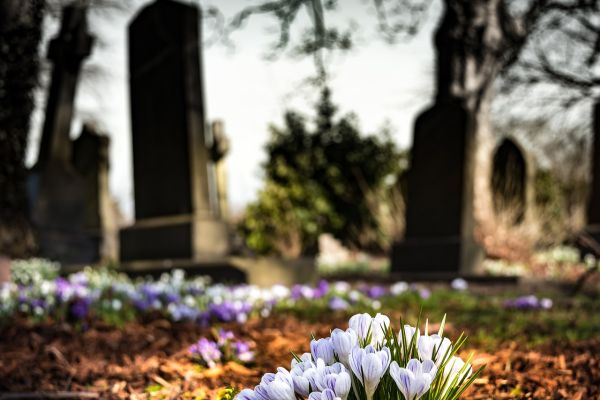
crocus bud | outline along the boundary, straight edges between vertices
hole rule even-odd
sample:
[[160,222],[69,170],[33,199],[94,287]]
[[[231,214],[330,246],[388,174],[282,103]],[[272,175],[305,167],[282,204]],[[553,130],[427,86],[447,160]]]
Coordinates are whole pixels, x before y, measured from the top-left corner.
[[324,338],[317,340],[312,340],[310,346],[312,355],[315,361],[321,359],[328,365],[335,363],[334,350],[330,338]]
[[348,358],[352,349],[358,345],[358,337],[355,331],[349,328],[346,332],[340,329],[336,329],[332,332],[331,337],[331,341],[334,351],[338,358],[340,362],[349,368]]

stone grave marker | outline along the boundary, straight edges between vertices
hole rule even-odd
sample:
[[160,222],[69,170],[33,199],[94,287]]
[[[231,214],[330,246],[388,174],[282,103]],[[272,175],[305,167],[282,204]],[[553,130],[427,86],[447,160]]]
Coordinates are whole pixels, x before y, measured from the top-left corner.
[[420,115],[415,122],[414,140],[411,155],[411,166],[408,173],[407,190],[406,227],[404,240],[394,245],[392,251],[392,272],[402,273],[408,275],[450,275],[469,272],[480,255],[479,249],[473,238],[473,176],[474,170],[473,153],[474,140],[473,123],[470,119],[470,115],[458,101],[438,100],[435,105]]
[[[101,140],[86,146],[83,154],[79,153],[81,149],[80,143],[86,142],[86,134],[78,143],[75,149],[69,136],[70,132],[76,91],[83,60],[90,55],[93,41],[87,27],[87,9],[79,3],[74,3],[63,8],[60,32],[49,44],[48,57],[53,62],[53,68],[38,159],[28,178],[28,196],[31,216],[40,256],[59,261],[64,264],[86,264],[100,260],[100,245],[102,238],[97,228],[100,224],[96,202],[90,200],[101,190],[93,185],[98,182],[98,174],[106,173],[100,165],[93,165],[90,172],[78,170],[79,161],[99,152],[107,152],[108,143]],[[100,162],[98,158],[85,160],[86,169],[96,162]],[[92,214],[95,219],[92,223]]]
[[219,217],[218,205],[215,201],[213,169],[209,145],[213,142],[206,125],[202,75],[202,58],[200,32],[201,11],[197,6],[169,0],[157,0],[142,9],[129,25],[129,64],[135,211],[135,224],[120,231],[120,258],[125,264],[175,266],[189,265],[199,260],[213,259],[227,255],[229,249],[227,227]]

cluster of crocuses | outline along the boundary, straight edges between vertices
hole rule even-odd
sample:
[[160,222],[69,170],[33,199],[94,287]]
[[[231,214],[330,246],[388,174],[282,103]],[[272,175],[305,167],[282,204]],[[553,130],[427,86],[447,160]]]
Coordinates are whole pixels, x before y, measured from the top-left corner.
[[483,367],[474,372],[469,360],[464,361],[455,354],[466,340],[462,334],[454,344],[443,335],[444,320],[436,334],[428,334],[427,322],[423,333],[416,327],[400,324],[404,327],[398,332],[394,331],[387,316],[379,314],[372,318],[369,314],[358,314],[350,318],[348,330],[334,329],[329,337],[312,340],[310,346],[311,352],[298,356],[294,355],[290,370],[279,368],[276,373],[266,373],[254,389],[245,389],[238,394],[236,400],[295,400],[299,399],[320,400],[453,400],[458,398],[475,379]]
[[188,351],[192,358],[200,364],[213,369],[219,363],[230,361],[234,361],[240,363],[249,363],[253,361],[254,355],[249,342],[236,338],[233,332],[220,329],[213,332],[216,340],[210,340],[204,337],[189,347]]
[[16,282],[0,285],[0,319],[13,317],[17,315],[42,319],[85,321],[91,318],[98,318],[117,323],[146,315],[156,314],[174,321],[188,321],[206,325],[215,322],[244,322],[252,315],[267,317],[275,310],[304,309],[308,306],[346,312],[352,309],[370,309],[376,311],[382,307],[382,302],[387,298],[404,295],[415,296],[425,299],[432,295],[425,287],[399,282],[390,286],[370,285],[351,285],[346,282],[329,283],[323,280],[314,286],[306,285],[296,285],[291,288],[280,285],[264,288],[248,285],[234,285],[210,284],[206,278],[187,278],[182,270],[176,270],[155,280],[148,279],[133,281],[124,275],[103,269],[88,269],[65,277],[30,279],[27,284]]

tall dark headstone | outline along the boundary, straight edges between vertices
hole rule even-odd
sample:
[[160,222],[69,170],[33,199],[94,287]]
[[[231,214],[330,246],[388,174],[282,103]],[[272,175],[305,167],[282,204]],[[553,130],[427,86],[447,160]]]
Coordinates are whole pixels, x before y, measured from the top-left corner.
[[[478,49],[465,47],[465,40],[480,39],[468,36],[474,32],[486,32],[485,22],[486,14],[472,19],[480,24],[472,30],[465,30],[460,21],[465,12],[480,12],[483,8],[477,9],[468,2],[452,5],[446,4],[446,10],[435,36],[437,60],[435,103],[418,117],[415,123],[410,169],[407,178],[405,239],[393,245],[391,259],[392,273],[427,277],[440,276],[452,276],[471,273],[483,255],[474,238],[474,184],[476,151],[480,132],[485,125],[485,104],[475,93],[485,93],[484,87],[478,87],[482,76],[474,76],[474,71],[485,62]],[[469,61],[478,67],[470,69],[466,67]]]
[[473,239],[473,144],[474,140],[473,123],[465,109],[457,102],[440,102],[419,116],[416,122],[407,187],[407,202],[405,240],[395,244],[392,251],[392,271],[418,275],[431,273],[452,274],[463,272],[476,261],[479,255],[478,247]]
[[588,205],[587,226],[586,230],[600,245],[600,102],[598,102],[594,105],[593,114],[593,144],[592,181],[591,192]]
[[91,230],[86,221],[86,216],[93,205],[88,203],[87,183],[86,178],[73,163],[75,156],[70,134],[76,91],[82,62],[91,52],[93,40],[87,29],[87,9],[79,4],[72,4],[63,8],[60,32],[49,44],[48,57],[53,63],[52,78],[47,103],[39,154],[37,162],[30,172],[28,180],[28,194],[30,205],[30,211],[40,255],[67,264],[83,264],[96,261],[100,258],[99,252],[100,234]]
[[196,6],[169,0],[157,0],[141,10],[129,26],[129,61],[135,212],[136,223],[132,226],[121,231],[120,258],[125,261],[200,259],[204,257],[225,255],[229,249],[226,225],[218,218],[218,204],[215,205],[213,168],[209,149],[212,139],[206,127],[202,75],[202,64],[200,42],[200,9]]

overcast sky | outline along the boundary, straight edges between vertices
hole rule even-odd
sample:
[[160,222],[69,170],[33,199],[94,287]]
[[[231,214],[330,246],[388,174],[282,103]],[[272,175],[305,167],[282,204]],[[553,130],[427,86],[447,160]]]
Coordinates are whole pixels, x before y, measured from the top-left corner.
[[[297,59],[284,55],[274,61],[267,61],[264,56],[277,37],[274,29],[278,26],[271,17],[255,17],[241,30],[231,35],[235,46],[233,50],[217,44],[204,49],[204,76],[206,107],[209,121],[222,118],[231,141],[231,149],[228,158],[230,204],[233,210],[241,210],[245,204],[254,199],[261,186],[261,163],[265,158],[263,147],[269,135],[268,126],[273,123],[281,125],[284,111],[290,107],[310,114],[317,93],[302,82],[315,72],[311,59]],[[384,43],[375,30],[375,17],[369,1],[361,0],[344,0],[335,14],[327,14],[328,23],[345,26],[352,20],[357,24],[356,48],[348,54],[333,56],[331,66],[333,99],[342,112],[356,112],[363,132],[376,132],[386,123],[390,123],[394,139],[402,148],[410,145],[413,119],[430,102],[433,86],[433,60],[432,33],[439,14],[439,3],[434,3],[429,22],[413,40],[391,46]],[[126,216],[131,217],[133,208],[132,169],[126,29],[129,21],[148,1],[137,0],[129,11],[100,16],[92,13],[89,25],[100,41],[85,64],[101,71],[91,78],[85,76],[79,88],[76,100],[76,117],[71,136],[78,135],[83,120],[95,120],[111,138],[110,164],[110,189]],[[37,97],[37,110],[34,116],[27,161],[30,166],[37,157],[46,92],[41,90]],[[241,0],[221,0],[216,2],[226,16],[230,16],[252,1]],[[46,25],[46,39],[55,35],[59,27],[55,20]],[[309,25],[308,15],[304,12],[294,32]]]

